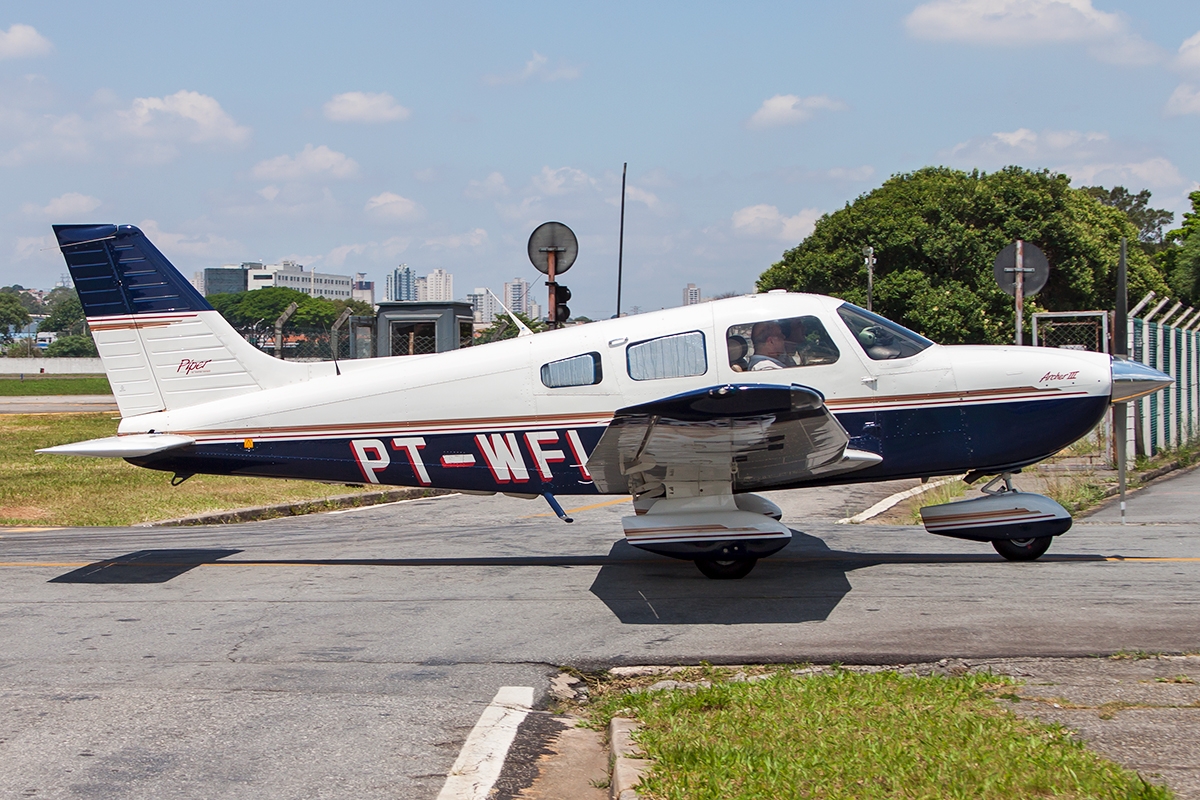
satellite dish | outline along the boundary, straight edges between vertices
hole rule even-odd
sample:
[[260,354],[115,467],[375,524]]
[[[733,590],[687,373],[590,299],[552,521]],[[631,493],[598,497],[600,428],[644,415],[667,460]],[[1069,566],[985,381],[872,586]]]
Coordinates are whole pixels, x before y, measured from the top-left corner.
[[[1048,261],[1041,249],[1028,242],[1023,242],[1023,264],[1024,272],[1022,292],[1024,297],[1033,297],[1046,285],[1050,269]],[[1002,250],[994,261],[994,273],[995,279],[1000,288],[1010,295],[1016,296],[1016,241]]]
[[528,253],[531,263],[543,274],[549,274],[548,254],[552,249],[556,254],[555,272],[556,276],[566,272],[575,261],[578,253],[578,243],[576,237],[569,227],[559,222],[553,221],[544,223],[535,229],[529,238]]

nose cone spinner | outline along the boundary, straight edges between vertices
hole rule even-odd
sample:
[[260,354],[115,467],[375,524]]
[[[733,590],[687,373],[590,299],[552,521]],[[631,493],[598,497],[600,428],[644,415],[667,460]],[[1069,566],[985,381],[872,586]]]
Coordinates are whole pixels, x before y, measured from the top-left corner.
[[1112,402],[1127,402],[1153,393],[1174,383],[1174,379],[1169,375],[1136,361],[1112,358]]

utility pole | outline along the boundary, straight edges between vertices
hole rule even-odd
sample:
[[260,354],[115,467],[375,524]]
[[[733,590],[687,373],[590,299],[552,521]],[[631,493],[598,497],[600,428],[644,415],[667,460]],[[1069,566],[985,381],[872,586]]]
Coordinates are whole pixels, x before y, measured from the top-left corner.
[[867,294],[866,307],[868,311],[873,311],[873,279],[874,267],[876,263],[873,246],[868,245],[863,247],[862,251],[864,256],[864,261],[867,268]]

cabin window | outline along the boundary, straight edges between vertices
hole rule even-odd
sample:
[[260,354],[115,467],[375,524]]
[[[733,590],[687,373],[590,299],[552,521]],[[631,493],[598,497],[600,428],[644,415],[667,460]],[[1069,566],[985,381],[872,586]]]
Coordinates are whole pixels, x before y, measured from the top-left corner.
[[757,371],[827,364],[833,364],[841,354],[817,316],[808,315],[794,318],[768,320],[730,326],[726,338],[730,368],[736,371]]
[[846,302],[838,308],[837,312],[865,353],[873,360],[887,360],[907,358],[917,354],[932,345],[932,341],[885,318]]
[[627,349],[628,375],[635,380],[649,380],[703,375],[707,370],[704,334],[698,331],[662,337],[629,345]]
[[550,388],[596,385],[602,381],[602,372],[600,354],[596,352],[547,363],[542,366],[540,372],[542,384]]

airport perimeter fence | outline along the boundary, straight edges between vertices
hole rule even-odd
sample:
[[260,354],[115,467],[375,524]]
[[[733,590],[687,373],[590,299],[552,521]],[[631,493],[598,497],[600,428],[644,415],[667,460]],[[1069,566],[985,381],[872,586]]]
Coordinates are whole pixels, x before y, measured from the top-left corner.
[[[1175,382],[1163,390],[1133,403],[1129,421],[1129,441],[1136,443],[1136,454],[1148,456],[1192,442],[1200,432],[1200,329],[1193,328],[1194,322],[1178,327],[1133,317],[1129,321],[1129,352],[1132,359],[1153,367],[1173,377]],[[1185,321],[1189,314],[1178,318]]]
[[[374,317],[362,318],[352,317],[336,333],[329,328],[290,326],[283,326],[282,359],[292,361],[325,361],[334,359],[343,360],[375,356],[374,339]],[[276,356],[275,328],[263,325],[235,327],[239,334],[255,347],[272,356]]]

